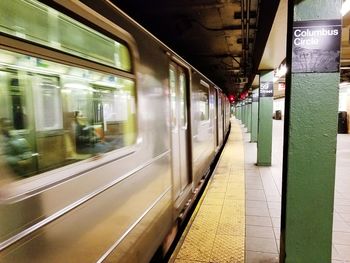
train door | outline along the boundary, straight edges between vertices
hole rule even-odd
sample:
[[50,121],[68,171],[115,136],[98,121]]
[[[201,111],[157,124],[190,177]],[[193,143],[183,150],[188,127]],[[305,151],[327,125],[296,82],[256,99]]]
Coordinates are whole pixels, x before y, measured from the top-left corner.
[[217,100],[218,98],[217,102],[218,108],[217,106],[217,111],[218,117],[217,115],[218,121],[218,142],[220,146],[223,140],[223,123],[222,106],[223,108],[222,102],[222,98],[220,90],[218,93]]
[[214,86],[210,86],[210,93],[209,98],[210,96],[209,102],[210,106],[210,129],[212,133],[213,138],[213,142],[214,152],[216,149],[216,110],[216,89]]
[[219,145],[218,132],[218,91],[215,87],[214,94],[214,108],[215,112],[214,113],[215,125],[214,134],[215,148],[216,150]]
[[224,140],[225,134],[225,116],[226,112],[225,108],[226,106],[225,99],[225,95],[221,93],[222,109],[222,137]]
[[186,187],[190,184],[189,171],[188,133],[187,106],[187,92],[188,80],[184,69],[176,64],[172,63],[171,62],[169,71],[170,89],[171,117],[172,161],[172,167],[174,191],[174,200],[178,199],[183,193]]
[[63,128],[63,122],[62,109],[60,85],[58,76],[37,74],[30,73],[30,77],[34,96],[33,97],[33,105],[35,116],[35,130],[36,144],[38,155],[38,170],[41,172],[54,168],[64,163],[66,159],[65,152],[66,152],[65,145],[65,134]]

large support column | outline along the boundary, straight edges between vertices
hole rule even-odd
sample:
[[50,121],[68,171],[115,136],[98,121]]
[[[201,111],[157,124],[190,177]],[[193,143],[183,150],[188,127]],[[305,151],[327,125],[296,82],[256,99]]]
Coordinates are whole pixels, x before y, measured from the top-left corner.
[[245,127],[246,125],[246,105],[245,100],[243,100],[242,105],[242,123]]
[[239,108],[239,118],[242,124],[243,117],[242,116],[243,112],[242,114],[243,110],[242,104],[240,101]]
[[243,115],[243,106],[241,100],[239,103],[239,118],[241,122],[242,125],[243,119],[242,121]]
[[239,120],[241,120],[241,107],[240,102],[237,102],[236,107],[236,118]]
[[252,98],[250,95],[247,100],[247,132],[250,133],[251,131],[251,127],[252,123],[251,119],[252,113]]
[[240,108],[239,107],[240,113],[240,119],[242,125],[243,123],[243,102],[241,101],[239,102]]
[[254,89],[252,95],[252,109],[251,128],[251,142],[257,142],[258,132],[258,107],[259,89]]
[[248,99],[247,97],[245,100],[245,127],[247,128],[246,132],[248,132],[249,115],[249,110]]
[[258,124],[258,131],[257,154],[257,166],[271,166],[272,137],[272,128],[273,94],[273,81],[274,71],[265,71],[260,73],[259,103]]
[[[289,1],[289,14],[287,48],[287,65],[291,72],[286,75],[286,103],[283,172],[280,263],[310,263],[331,262],[332,242],[332,228],[335,170],[337,123],[339,68],[339,46],[341,27],[336,25],[340,23],[341,0],[305,0],[301,1]],[[301,42],[304,38],[298,34],[305,30],[310,35],[315,30],[334,33],[314,37],[309,41]]]
[[248,104],[246,98],[244,101],[244,125],[247,129],[248,123]]

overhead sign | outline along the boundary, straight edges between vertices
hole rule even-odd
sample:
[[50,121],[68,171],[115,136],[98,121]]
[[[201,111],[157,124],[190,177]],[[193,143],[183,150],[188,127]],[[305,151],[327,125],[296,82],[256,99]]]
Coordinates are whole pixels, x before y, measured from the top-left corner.
[[313,72],[317,73],[334,72],[339,72],[340,51],[341,31],[341,20],[311,20],[309,21],[295,21],[293,25],[292,61],[292,73],[309,73]]
[[261,82],[260,84],[259,93],[259,97],[273,97],[273,82],[271,81],[267,82]]

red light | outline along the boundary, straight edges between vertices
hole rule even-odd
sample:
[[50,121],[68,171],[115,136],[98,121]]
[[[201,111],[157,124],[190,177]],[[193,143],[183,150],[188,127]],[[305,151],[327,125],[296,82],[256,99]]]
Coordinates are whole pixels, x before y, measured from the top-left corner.
[[245,91],[240,94],[240,99],[242,100],[246,99],[246,98],[248,95],[248,91]]
[[233,95],[229,95],[229,99],[230,103],[234,102],[235,98]]

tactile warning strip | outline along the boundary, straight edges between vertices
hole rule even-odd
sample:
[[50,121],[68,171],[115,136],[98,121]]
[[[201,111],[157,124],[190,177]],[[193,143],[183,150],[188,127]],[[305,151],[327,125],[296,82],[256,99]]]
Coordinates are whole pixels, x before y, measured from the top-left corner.
[[231,123],[231,132],[214,174],[207,187],[204,194],[197,207],[170,261],[177,263],[194,263],[198,262],[225,263],[244,263],[245,229],[245,209],[244,164],[244,153],[243,140],[240,127],[237,121],[233,120]]

